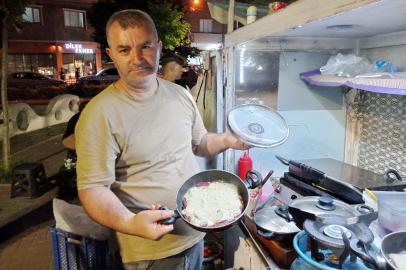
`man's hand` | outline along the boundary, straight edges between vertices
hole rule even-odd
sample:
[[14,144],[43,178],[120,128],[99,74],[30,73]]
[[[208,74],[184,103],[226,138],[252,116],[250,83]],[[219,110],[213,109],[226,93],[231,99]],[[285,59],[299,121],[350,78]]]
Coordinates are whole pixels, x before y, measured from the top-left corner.
[[225,137],[226,143],[229,147],[230,148],[238,150],[247,150],[254,147],[244,143],[236,138],[230,133],[226,133],[226,139]]
[[142,211],[135,215],[132,221],[132,226],[134,226],[134,231],[136,231],[136,235],[145,238],[153,240],[158,240],[162,238],[166,234],[170,232],[174,229],[174,225],[166,225],[158,223],[159,220],[170,218],[174,215],[174,210],[158,210],[160,205],[155,206],[151,205],[150,210]]

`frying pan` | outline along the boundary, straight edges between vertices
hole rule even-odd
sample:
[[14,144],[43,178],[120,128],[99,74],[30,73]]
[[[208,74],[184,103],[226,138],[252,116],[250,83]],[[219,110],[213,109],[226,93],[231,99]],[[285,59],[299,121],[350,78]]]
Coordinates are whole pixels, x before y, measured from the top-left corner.
[[[246,175],[246,180],[242,181],[239,177],[229,172],[221,170],[207,170],[194,175],[184,182],[179,189],[176,196],[176,208],[174,216],[168,219],[161,220],[158,222],[166,225],[173,224],[179,216],[188,225],[194,229],[203,232],[214,232],[223,231],[228,229],[235,225],[244,215],[249,203],[249,195],[248,188],[252,189],[258,187],[262,182],[262,178],[259,172],[253,170],[249,170]],[[232,222],[222,226],[216,227],[200,227],[188,222],[182,214],[183,200],[187,191],[191,188],[195,187],[202,182],[210,182],[214,180],[218,180],[235,185],[238,189],[242,198],[243,204],[244,204],[242,213]],[[165,206],[161,206],[159,210],[170,210]],[[257,178],[256,182],[250,175],[255,174]]]
[[[394,232],[387,235],[382,238],[381,248],[381,252],[387,262],[391,267],[392,268],[396,270],[401,269],[401,268],[395,266],[389,259],[389,254],[393,254],[392,253],[396,254],[403,251],[406,251],[406,231],[397,231],[399,232]],[[388,269],[390,269],[389,266]]]

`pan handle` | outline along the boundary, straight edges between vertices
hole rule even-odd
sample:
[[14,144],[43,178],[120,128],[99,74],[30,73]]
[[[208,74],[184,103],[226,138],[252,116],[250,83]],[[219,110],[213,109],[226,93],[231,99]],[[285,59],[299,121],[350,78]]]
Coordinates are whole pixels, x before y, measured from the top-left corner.
[[[180,216],[177,210],[175,210],[173,216],[167,219],[160,220],[157,222],[165,225],[170,225],[175,223],[176,219],[178,219]],[[170,210],[169,208],[165,206],[161,206],[158,210]]]
[[259,229],[257,231],[258,235],[259,235],[265,239],[268,240],[272,240],[276,237],[275,236],[273,233],[268,232],[266,233]]
[[[255,188],[260,186],[262,182],[262,177],[260,173],[258,171],[254,170],[248,170],[246,174],[246,179],[247,180],[243,181],[246,187],[250,189],[255,189]],[[252,174],[256,175],[257,180],[256,181],[251,177],[251,173]]]

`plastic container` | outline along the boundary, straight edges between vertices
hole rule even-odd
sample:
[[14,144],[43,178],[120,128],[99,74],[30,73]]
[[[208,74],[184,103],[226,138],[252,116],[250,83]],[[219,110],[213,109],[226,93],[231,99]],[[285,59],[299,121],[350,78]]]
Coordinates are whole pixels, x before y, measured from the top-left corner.
[[393,232],[406,230],[406,192],[395,192],[377,191],[373,191],[378,200],[378,232],[381,237]]
[[253,168],[252,165],[253,164],[252,160],[249,156],[249,152],[247,155],[247,152],[244,152],[244,155],[240,157],[240,158],[238,161],[238,176],[243,180],[247,179],[246,178],[246,173]]
[[82,269],[91,270],[106,270],[110,269],[109,250],[108,240],[102,241],[83,236],[57,229],[53,225],[49,227],[49,229],[52,235],[53,247],[54,251],[55,269],[58,270]]

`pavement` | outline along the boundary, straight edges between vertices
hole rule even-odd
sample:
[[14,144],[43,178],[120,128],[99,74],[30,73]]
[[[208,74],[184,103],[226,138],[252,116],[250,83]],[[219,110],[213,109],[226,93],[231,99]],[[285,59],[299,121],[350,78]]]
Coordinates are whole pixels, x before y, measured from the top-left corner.
[[[0,186],[0,270],[18,270],[22,269],[41,270],[55,269],[53,255],[52,239],[48,227],[55,223],[52,206],[52,200],[57,197],[59,192],[58,187],[48,190],[40,197],[35,199],[31,199],[25,196],[18,196],[14,198],[10,198],[11,188],[11,184],[4,184]],[[62,136],[66,127],[66,123],[16,136],[10,139],[10,149],[12,158],[27,158],[35,160],[44,164],[46,176],[48,181],[57,180],[60,166],[62,166],[67,155],[67,151],[62,142]],[[77,198],[67,198],[68,201],[74,201],[78,202]]]

